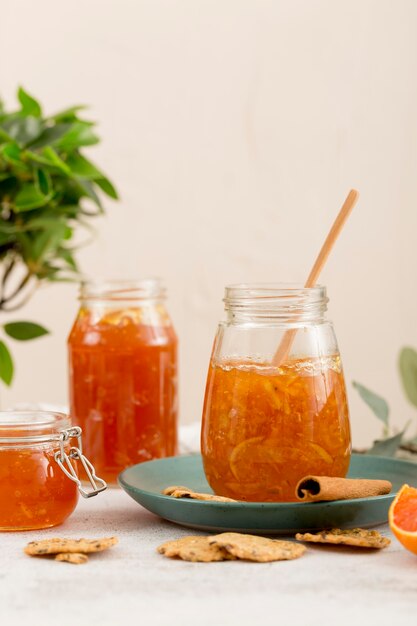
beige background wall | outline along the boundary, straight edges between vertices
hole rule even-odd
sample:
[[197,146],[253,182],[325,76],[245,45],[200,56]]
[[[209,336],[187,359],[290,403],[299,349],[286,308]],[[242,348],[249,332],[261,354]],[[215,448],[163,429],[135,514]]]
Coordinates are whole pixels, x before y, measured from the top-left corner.
[[[417,343],[416,249],[417,222],[417,1],[401,0],[73,0],[70,4],[51,0],[1,0],[0,90],[9,105],[19,83],[41,98],[49,112],[74,103],[90,103],[90,117],[99,120],[103,144],[89,153],[118,184],[122,197],[120,204],[108,204],[108,217],[96,222],[99,237],[79,255],[85,273],[113,276],[161,275],[169,287],[169,307],[181,339],[181,414],[183,422],[199,419],[208,360],[216,325],[222,314],[223,286],[236,281],[303,280],[342,199],[351,185],[361,190],[361,199],[323,276],[331,297],[330,314],[336,326],[350,388],[352,377],[383,393],[390,400],[398,427],[411,415],[417,429],[417,416],[402,397],[395,364],[400,345]],[[20,401],[66,402],[66,336],[76,312],[76,288],[65,284],[41,290],[18,317],[42,321],[54,333],[48,338],[13,348],[19,367],[12,390],[0,390],[3,407]],[[354,440],[362,446],[380,433],[379,424],[350,390]]]

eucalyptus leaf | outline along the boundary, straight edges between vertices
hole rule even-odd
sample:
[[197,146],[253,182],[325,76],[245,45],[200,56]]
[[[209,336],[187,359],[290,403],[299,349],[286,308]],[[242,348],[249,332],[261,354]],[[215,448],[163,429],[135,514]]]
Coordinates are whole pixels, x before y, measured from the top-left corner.
[[360,396],[365,402],[376,416],[388,427],[389,421],[389,407],[387,402],[380,396],[359,383],[354,381],[353,386],[358,392]]
[[10,337],[16,340],[23,341],[31,340],[45,335],[50,332],[44,327],[38,324],[32,322],[24,321],[19,321],[17,322],[12,322],[8,323],[3,326],[5,333]]
[[417,353],[412,347],[406,347],[401,350],[399,358],[399,367],[402,384],[407,398],[411,404],[417,407]]
[[5,343],[0,339],[0,379],[9,387],[13,379],[14,369],[13,361],[10,353]]
[[395,455],[402,442],[405,431],[405,428],[403,431],[389,438],[384,439],[375,441],[372,447],[367,452],[368,455],[381,456],[391,457]]

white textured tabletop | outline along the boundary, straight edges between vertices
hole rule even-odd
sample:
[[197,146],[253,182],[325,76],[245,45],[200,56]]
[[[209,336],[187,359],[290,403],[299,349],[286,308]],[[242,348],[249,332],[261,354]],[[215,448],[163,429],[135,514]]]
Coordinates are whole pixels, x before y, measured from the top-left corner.
[[[409,624],[416,614],[417,590],[417,557],[405,551],[394,538],[389,548],[373,552],[313,545],[300,560],[262,564],[244,562],[192,563],[168,559],[156,553],[156,547],[164,541],[188,534],[198,534],[160,520],[137,504],[119,489],[111,489],[95,498],[81,501],[75,513],[62,527],[41,532],[1,534],[0,583],[0,624],[6,626],[24,625],[61,626],[76,624],[81,626],[168,625],[266,625],[367,624],[379,626]],[[86,565],[73,565],[40,558],[30,558],[22,552],[27,541],[49,536],[91,537],[114,535],[119,537],[120,545],[104,553],[93,555]],[[383,534],[389,534],[388,527],[382,527]]]

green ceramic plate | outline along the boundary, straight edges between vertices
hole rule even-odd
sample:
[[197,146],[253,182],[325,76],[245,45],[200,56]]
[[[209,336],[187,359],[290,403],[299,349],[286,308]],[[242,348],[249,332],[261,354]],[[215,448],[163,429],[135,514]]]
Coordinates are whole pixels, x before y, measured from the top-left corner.
[[185,485],[200,492],[212,493],[205,477],[200,454],[192,456],[173,457],[142,463],[126,469],[119,477],[120,486],[135,500],[151,512],[169,521],[185,526],[208,531],[233,531],[270,534],[289,534],[298,531],[335,527],[346,528],[375,526],[387,521],[389,506],[400,487],[405,483],[416,484],[417,474],[417,465],[406,461],[363,455],[353,455],[348,477],[388,479],[393,483],[393,489],[390,495],[326,503],[223,503],[174,498],[162,495],[161,491],[168,485]]

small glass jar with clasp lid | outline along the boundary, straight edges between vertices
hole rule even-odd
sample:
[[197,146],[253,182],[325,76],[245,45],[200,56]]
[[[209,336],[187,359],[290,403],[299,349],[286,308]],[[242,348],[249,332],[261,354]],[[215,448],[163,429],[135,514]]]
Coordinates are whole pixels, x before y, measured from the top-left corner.
[[[81,441],[81,429],[77,426],[72,426],[70,418],[65,414],[46,411],[12,411],[0,413],[0,531],[28,530],[52,527],[61,524],[74,510],[77,504],[79,494],[87,498],[93,496],[106,489],[106,482],[96,476],[94,468],[82,452]],[[80,480],[86,480],[91,487],[84,486]]]
[[210,362],[203,414],[201,445],[205,472],[209,483],[217,494],[240,500],[277,502],[296,500],[295,488],[299,480],[309,474],[345,477],[349,466],[351,447],[348,407],[343,373],[339,351],[333,327],[326,317],[328,298],[324,287],[305,288],[297,285],[275,284],[242,285],[227,286],[225,295],[226,321],[219,325]]

